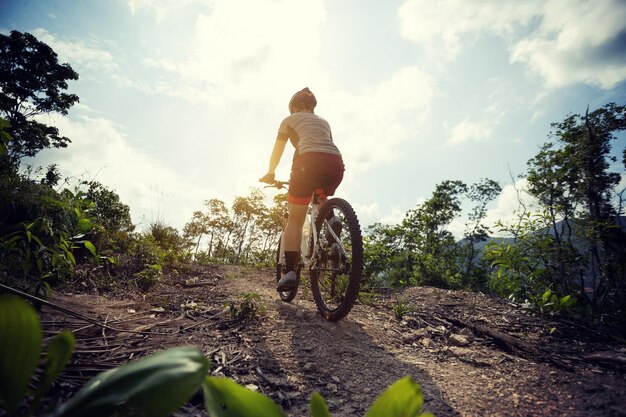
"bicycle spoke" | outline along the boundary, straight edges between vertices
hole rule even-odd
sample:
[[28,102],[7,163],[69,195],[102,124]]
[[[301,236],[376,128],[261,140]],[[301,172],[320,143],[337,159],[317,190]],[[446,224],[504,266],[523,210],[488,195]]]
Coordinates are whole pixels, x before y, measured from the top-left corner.
[[361,277],[362,253],[362,245],[359,225],[353,210],[345,200],[337,199],[332,199],[320,209],[317,221],[318,229],[317,233],[319,245],[315,265],[311,270],[311,280],[313,295],[320,311],[326,319],[334,321],[342,318],[349,312],[356,298]]

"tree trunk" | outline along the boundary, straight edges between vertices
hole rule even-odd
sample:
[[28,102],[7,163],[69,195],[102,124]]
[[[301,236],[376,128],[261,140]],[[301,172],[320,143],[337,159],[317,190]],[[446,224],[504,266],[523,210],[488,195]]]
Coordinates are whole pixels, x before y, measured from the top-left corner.
[[208,253],[209,259],[212,255],[213,241],[215,232],[212,230],[209,244]]
[[236,263],[239,263],[242,250],[243,243],[245,239],[249,222],[249,220],[248,220],[244,223],[244,227],[243,229],[241,238],[238,245],[238,249],[236,257]]
[[195,249],[194,256],[195,258],[197,255],[198,251],[201,239],[201,238],[203,235],[203,233],[200,233],[198,237],[198,238]]

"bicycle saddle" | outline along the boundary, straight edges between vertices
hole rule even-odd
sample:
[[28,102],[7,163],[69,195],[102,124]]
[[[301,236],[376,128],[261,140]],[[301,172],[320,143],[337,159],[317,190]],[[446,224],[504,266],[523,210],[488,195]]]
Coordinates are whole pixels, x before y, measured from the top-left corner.
[[333,181],[333,177],[326,175],[322,175],[317,177],[314,181],[314,185],[316,189],[322,189],[324,194],[328,196],[330,192],[329,188]]

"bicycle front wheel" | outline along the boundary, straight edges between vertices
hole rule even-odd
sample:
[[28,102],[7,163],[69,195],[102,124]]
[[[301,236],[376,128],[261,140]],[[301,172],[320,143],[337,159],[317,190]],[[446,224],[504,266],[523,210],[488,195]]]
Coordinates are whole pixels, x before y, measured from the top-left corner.
[[316,228],[318,235],[318,245],[315,259],[310,272],[312,293],[317,306],[323,317],[330,321],[338,321],[347,315],[351,310],[358,295],[363,267],[363,249],[362,238],[359,223],[356,215],[348,202],[339,198],[334,198],[327,201],[321,208],[316,220]]

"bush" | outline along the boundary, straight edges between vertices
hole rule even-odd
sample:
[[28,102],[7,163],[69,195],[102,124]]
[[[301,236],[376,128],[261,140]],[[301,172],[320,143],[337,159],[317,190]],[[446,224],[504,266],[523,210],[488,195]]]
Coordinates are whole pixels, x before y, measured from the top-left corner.
[[[77,259],[96,259],[96,248],[88,239],[95,224],[93,218],[89,215],[90,203],[81,192],[74,193],[68,190],[57,192],[45,181],[38,182],[19,174],[11,174],[2,177],[0,181],[0,274],[5,276],[7,281],[31,288],[38,292],[52,284],[63,282],[72,276]],[[50,172],[56,168],[51,167]]]
[[562,310],[572,306],[574,300],[563,303],[553,304],[543,298],[548,293],[551,300],[553,295],[559,299],[570,300],[575,288],[581,265],[579,257],[572,246],[564,243],[559,244],[546,226],[546,216],[541,214],[531,215],[527,213],[521,216],[520,220],[516,225],[506,226],[499,224],[501,231],[513,234],[516,238],[513,244],[490,242],[485,249],[485,258],[496,268],[491,273],[489,280],[489,288],[498,295],[532,303],[537,308],[542,309],[549,302],[553,305],[560,305]]
[[147,267],[140,272],[133,274],[133,276],[136,280],[137,284],[141,290],[146,291],[150,289],[159,281],[162,276],[162,269],[161,265],[157,264],[147,265]]
[[77,264],[88,262],[94,264],[96,268],[80,269],[87,274],[77,277],[92,280],[105,287],[120,281],[135,281],[142,290],[150,289],[160,278],[163,267],[173,268],[191,258],[186,241],[180,237],[177,230],[161,223],[153,223],[148,232],[134,233],[127,206],[121,203],[117,194],[96,182],[85,182],[81,184],[86,190],[81,189],[56,191],[53,187],[58,179],[54,165],[41,180],[31,179],[32,171],[22,174],[13,173],[0,178],[0,278],[10,284],[22,286],[43,294],[54,285],[62,284],[74,277]]

